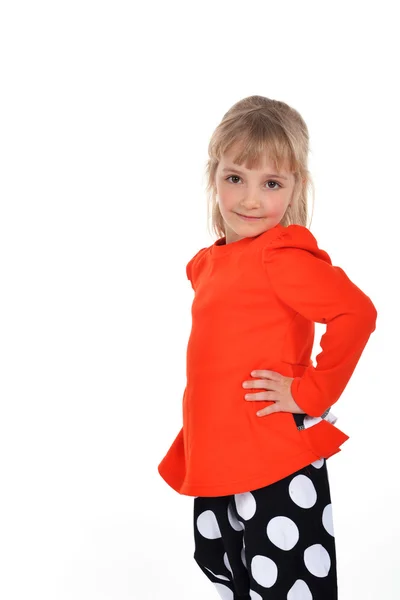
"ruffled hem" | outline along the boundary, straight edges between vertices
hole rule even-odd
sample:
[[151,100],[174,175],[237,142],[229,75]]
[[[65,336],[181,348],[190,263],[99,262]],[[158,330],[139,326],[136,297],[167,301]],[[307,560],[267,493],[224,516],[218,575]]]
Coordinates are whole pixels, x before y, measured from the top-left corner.
[[322,419],[319,423],[305,429],[299,430],[299,434],[310,450],[322,458],[326,459],[337,453],[341,450],[340,446],[350,437],[326,419]]

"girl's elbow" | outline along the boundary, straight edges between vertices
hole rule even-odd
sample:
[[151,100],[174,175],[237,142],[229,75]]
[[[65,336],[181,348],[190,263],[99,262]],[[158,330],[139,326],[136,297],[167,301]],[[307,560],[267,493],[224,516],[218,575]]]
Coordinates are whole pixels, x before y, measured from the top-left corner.
[[368,296],[364,295],[362,306],[360,306],[359,313],[362,319],[366,326],[368,326],[371,332],[375,330],[378,313],[376,308],[372,301]]

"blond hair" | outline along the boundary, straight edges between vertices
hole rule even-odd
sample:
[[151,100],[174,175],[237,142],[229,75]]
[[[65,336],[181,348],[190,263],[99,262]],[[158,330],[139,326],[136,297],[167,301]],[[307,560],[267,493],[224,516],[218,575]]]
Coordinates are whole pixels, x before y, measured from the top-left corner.
[[280,222],[285,227],[291,224],[300,224],[308,227],[307,186],[311,185],[314,203],[314,185],[308,169],[309,136],[306,124],[300,114],[286,103],[257,95],[253,95],[238,101],[225,114],[211,136],[208,148],[208,158],[205,171],[207,182],[206,190],[207,198],[207,216],[209,224],[211,215],[212,232],[219,237],[225,236],[224,222],[217,201],[217,192],[215,182],[215,174],[222,155],[233,147],[238,146],[238,152],[233,161],[241,166],[244,162],[249,169],[259,166],[262,155],[267,155],[278,170],[286,164],[296,180],[290,204]]

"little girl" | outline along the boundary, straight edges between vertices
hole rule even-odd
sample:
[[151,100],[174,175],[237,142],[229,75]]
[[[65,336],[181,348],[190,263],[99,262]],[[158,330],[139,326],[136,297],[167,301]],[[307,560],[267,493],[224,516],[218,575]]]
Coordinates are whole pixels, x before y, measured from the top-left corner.
[[[330,410],[344,390],[376,325],[377,312],[370,298],[354,284],[340,267],[335,266],[307,227],[307,186],[311,181],[307,167],[309,139],[307,126],[298,112],[283,102],[253,95],[236,103],[224,116],[209,143],[208,186],[213,227],[219,238],[209,247],[201,249],[188,263],[185,270],[195,293],[192,306],[192,327],[187,350],[187,383],[183,397],[183,426],[157,469],[162,477],[178,493],[194,497],[194,558],[202,571],[214,584],[222,600],[337,600],[338,591],[332,509],[326,461],[349,437],[334,425],[337,419]],[[315,366],[311,359],[316,323],[326,324]]]

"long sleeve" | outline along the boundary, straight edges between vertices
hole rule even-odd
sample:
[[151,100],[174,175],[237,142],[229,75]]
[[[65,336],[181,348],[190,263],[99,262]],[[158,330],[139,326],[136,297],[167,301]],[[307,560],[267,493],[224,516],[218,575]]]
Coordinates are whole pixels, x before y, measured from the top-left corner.
[[295,401],[308,415],[319,417],[338,400],[346,386],[376,325],[377,311],[370,298],[354,284],[340,267],[332,265],[328,255],[321,251],[325,259],[319,258],[309,251],[301,248],[287,247],[269,248],[265,247],[262,254],[263,266],[269,278],[271,286],[280,300],[307,319],[327,326],[320,342],[322,350],[316,357],[316,366],[312,365],[308,366],[301,377],[295,377],[291,386],[291,392]]

